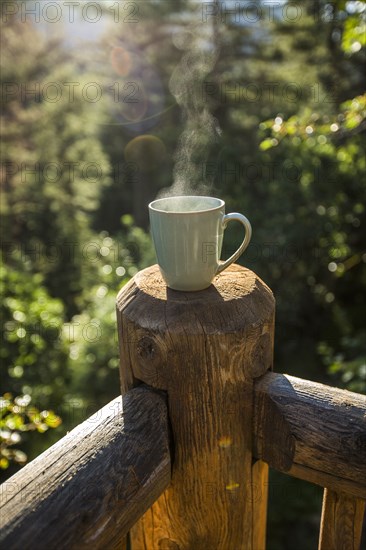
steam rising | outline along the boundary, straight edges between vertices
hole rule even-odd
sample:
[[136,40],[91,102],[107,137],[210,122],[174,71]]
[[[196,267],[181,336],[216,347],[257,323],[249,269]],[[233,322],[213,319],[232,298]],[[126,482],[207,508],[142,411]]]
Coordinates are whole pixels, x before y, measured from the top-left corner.
[[216,38],[213,26],[200,24],[200,26],[192,27],[175,36],[174,42],[176,46],[184,52],[180,62],[173,72],[170,82],[170,90],[181,108],[185,122],[185,128],[180,138],[174,158],[175,162],[172,187],[162,190],[159,194],[159,198],[180,195],[208,195],[213,181],[208,181],[205,175],[206,164],[211,145],[218,139],[220,132],[216,119],[210,114],[204,85],[205,79],[214,69],[218,55],[217,36]]

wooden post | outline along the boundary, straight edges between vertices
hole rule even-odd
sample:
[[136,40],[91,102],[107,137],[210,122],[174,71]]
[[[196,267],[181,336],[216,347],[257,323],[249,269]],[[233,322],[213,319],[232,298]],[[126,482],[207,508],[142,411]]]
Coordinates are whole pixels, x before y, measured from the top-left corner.
[[170,486],[133,528],[131,536],[133,550],[264,550],[267,494],[267,465],[253,461],[252,451],[253,409],[253,380],[272,367],[274,320],[274,298],[269,288],[252,272],[240,266],[234,265],[215,278],[213,285],[203,291],[186,293],[167,289],[156,265],[139,273],[120,292],[117,299],[121,365],[122,394],[141,382],[166,391],[174,443],[172,480]]
[[341,492],[336,492],[326,488],[324,492],[319,543],[319,550],[359,550],[360,548],[363,521],[365,509],[365,501],[361,499],[353,497]]

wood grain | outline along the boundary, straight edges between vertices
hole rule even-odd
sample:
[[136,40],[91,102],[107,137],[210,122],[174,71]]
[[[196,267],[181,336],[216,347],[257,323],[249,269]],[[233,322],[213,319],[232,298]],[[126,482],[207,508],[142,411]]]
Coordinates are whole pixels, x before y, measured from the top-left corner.
[[72,431],[48,450],[26,466],[1,486],[1,531],[0,540],[3,548],[18,550],[35,549],[104,549],[123,548],[123,539],[130,528],[168,486],[171,472],[168,432],[167,410],[165,398],[161,393],[142,386],[114,400]]
[[254,417],[254,455],[278,470],[329,488],[347,492],[352,496],[366,498],[366,396],[327,386],[307,380],[270,372],[255,381]]
[[365,509],[365,501],[357,498],[351,497],[343,493],[325,489],[324,494],[321,523],[319,545],[318,550],[360,550],[362,528]]
[[265,550],[266,546],[267,516],[268,492],[268,464],[260,460],[256,460],[253,465],[252,469],[253,489],[254,487],[253,498],[256,502],[256,506],[254,507],[253,530],[253,541],[252,545],[254,550]]
[[274,300],[270,289],[252,272],[235,264],[217,277],[208,289],[197,292],[180,292],[167,289],[156,266],[144,270],[122,289],[117,298],[121,367],[122,394],[141,381],[167,391],[170,420],[174,439],[174,457],[171,485],[132,530],[132,550],[258,550],[264,546],[263,537],[267,496],[267,467],[263,464],[252,465],[253,379],[272,367],[274,312]]

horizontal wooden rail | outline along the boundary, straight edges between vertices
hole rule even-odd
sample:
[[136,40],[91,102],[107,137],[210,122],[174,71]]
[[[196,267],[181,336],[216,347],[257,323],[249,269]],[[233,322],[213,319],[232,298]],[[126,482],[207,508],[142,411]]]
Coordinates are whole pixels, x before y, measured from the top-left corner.
[[[9,549],[57,548],[62,549],[103,548],[122,548],[123,536],[170,485],[171,475],[167,410],[164,394],[143,385],[129,391],[123,398],[117,398],[70,433],[1,486],[1,527],[0,544]],[[335,539],[356,541],[350,548],[358,548],[357,542],[363,514],[366,491],[366,397],[316,383],[284,375],[268,372],[256,380],[254,386],[254,456],[266,462],[275,469],[318,484],[329,489],[323,514],[320,548],[339,548],[328,541]]]
[[141,385],[127,393],[123,398],[117,398],[80,425],[2,485],[0,515],[2,529],[0,539],[3,549],[42,549],[121,548],[124,535],[169,485],[171,472],[168,432],[167,408],[163,394]]
[[333,490],[344,492],[355,497],[366,499],[366,396],[285,375],[269,372],[255,381],[254,423],[253,452],[256,457],[266,462],[275,469]]

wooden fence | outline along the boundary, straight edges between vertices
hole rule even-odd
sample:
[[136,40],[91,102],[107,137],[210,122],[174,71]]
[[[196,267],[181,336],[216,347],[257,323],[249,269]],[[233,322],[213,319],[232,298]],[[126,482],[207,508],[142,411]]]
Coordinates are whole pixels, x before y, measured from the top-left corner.
[[170,291],[163,283],[155,265],[141,272],[121,290],[116,301],[120,346],[122,395],[79,426],[2,485],[0,542],[8,549],[115,549],[125,547],[128,532],[132,550],[265,550],[268,479],[268,467],[325,487],[318,550],[359,550],[366,497],[366,397],[320,384],[272,372],[274,324],[274,301],[271,291],[254,273],[235,265],[216,278],[215,284],[205,291],[190,293]]

